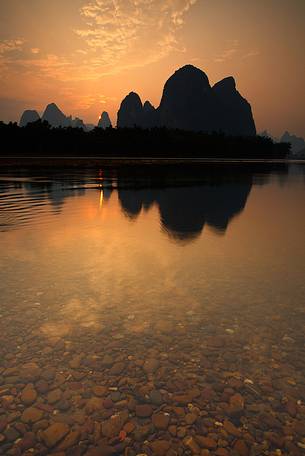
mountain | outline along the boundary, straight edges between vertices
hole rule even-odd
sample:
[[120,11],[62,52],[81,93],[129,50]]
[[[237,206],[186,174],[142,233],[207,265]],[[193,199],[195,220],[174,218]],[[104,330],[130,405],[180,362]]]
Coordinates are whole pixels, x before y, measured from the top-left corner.
[[142,116],[143,117],[142,124],[144,128],[151,128],[155,126],[157,126],[158,122],[157,112],[154,106],[147,100],[143,105]]
[[100,118],[97,126],[100,128],[106,129],[107,128],[112,127],[111,121],[107,112],[104,111],[101,116]]
[[40,119],[40,117],[36,110],[25,110],[22,115],[20,119],[19,126],[22,127],[26,126],[29,122],[30,123],[34,122]]
[[227,77],[214,85],[212,90],[217,99],[217,105],[216,109],[217,113],[216,121],[214,128],[223,132],[229,135],[238,136],[252,136],[256,134],[256,129],[250,104],[240,94],[236,89],[236,84],[233,77]]
[[82,119],[81,119],[77,117],[74,119],[71,118],[71,124],[72,128],[80,128],[84,130],[86,130],[86,127]]
[[138,126],[148,128],[156,126],[196,131],[213,132],[223,132],[229,135],[238,136],[251,136],[257,134],[250,104],[240,94],[237,90],[235,81],[233,77],[226,78],[211,87],[207,75],[201,70],[191,65],[186,65],[175,72],[165,84],[160,104],[156,110],[147,100],[143,106],[139,95],[132,92],[122,101],[118,116],[117,127],[131,127]]
[[175,72],[168,80],[165,84],[161,101],[158,111],[160,126],[165,126],[169,128],[176,128],[188,130],[199,130],[211,131],[214,129],[216,112],[216,106],[208,78],[204,72],[197,68],[191,65],[186,65]]
[[72,118],[70,117],[66,117],[63,113],[57,106],[55,103],[50,103],[52,104],[48,104],[44,112],[42,117],[42,121],[46,121],[53,127],[65,127],[72,126]]
[[117,117],[117,126],[120,128],[129,128],[138,127],[143,125],[143,106],[139,95],[134,92],[130,92],[124,99],[121,104]]
[[287,142],[291,144],[291,150],[292,154],[299,154],[305,147],[305,142],[304,138],[295,136],[296,135],[290,134],[287,130],[283,135],[280,140],[282,142]]

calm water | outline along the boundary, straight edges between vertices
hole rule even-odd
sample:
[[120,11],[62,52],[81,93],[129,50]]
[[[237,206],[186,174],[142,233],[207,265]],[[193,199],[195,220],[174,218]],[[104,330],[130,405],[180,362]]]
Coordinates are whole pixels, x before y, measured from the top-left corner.
[[143,169],[39,170],[1,170],[0,182],[0,454],[135,455],[179,456],[183,454],[220,455],[303,455],[305,446],[304,309],[305,285],[305,166],[233,165],[197,165],[196,169]]

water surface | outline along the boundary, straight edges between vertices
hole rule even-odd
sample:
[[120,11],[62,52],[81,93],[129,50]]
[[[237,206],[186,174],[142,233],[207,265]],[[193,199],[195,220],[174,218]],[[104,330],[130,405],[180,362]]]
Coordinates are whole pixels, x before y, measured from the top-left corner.
[[[25,452],[24,441],[31,436],[31,454],[51,454],[62,449],[63,454],[157,454],[182,455],[185,451],[196,454],[208,448],[216,455],[304,454],[304,377],[305,215],[304,211],[305,191],[304,166],[241,165],[236,164],[221,166],[215,164],[186,168],[144,169],[42,169],[4,170],[0,175],[0,402],[0,455],[20,448]],[[58,421],[63,428],[58,441],[48,441],[50,426]],[[25,401],[22,394],[25,387],[35,392],[32,401]],[[28,408],[40,411],[31,421],[26,418]],[[67,433],[71,443],[61,443]],[[117,424],[108,431],[108,423]]]

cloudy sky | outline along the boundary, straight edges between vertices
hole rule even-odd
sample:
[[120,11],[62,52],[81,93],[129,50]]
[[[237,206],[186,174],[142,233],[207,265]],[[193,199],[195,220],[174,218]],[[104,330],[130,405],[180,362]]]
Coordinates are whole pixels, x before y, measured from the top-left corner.
[[18,120],[22,111],[28,108],[37,109],[40,113],[48,102],[56,102],[65,114],[82,117],[86,122],[96,123],[101,112],[107,110],[115,123],[117,109],[123,97],[132,90],[138,92],[144,102],[148,98],[156,107],[160,100],[164,83],[174,70],[187,63],[192,63],[206,72],[212,85],[225,76],[232,75],[236,78],[239,91],[251,102],[258,130],[267,129],[277,136],[287,129],[293,133],[305,136],[305,61],[304,57],[305,35],[305,0],[74,0],[0,0],[0,120]]

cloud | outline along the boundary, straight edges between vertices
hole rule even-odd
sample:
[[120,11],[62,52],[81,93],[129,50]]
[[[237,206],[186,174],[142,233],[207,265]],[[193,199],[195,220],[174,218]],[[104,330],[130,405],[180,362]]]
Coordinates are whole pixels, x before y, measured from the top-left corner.
[[73,29],[76,36],[76,44],[75,49],[66,54],[64,51],[60,54],[45,51],[28,43],[22,38],[7,40],[0,42],[0,67],[3,75],[18,74],[31,75],[47,80],[56,80],[64,83],[76,81],[98,81],[101,77],[115,74],[127,69],[142,67],[158,61],[173,52],[185,52],[185,48],[179,37],[179,31],[183,25],[187,13],[198,0],[86,0],[79,12],[84,27]]
[[83,40],[85,46],[82,51],[91,56],[95,54],[95,63],[106,73],[116,72],[122,69],[146,65],[157,61],[163,58],[173,51],[184,52],[184,48],[179,41],[178,33],[184,22],[186,14],[198,0],[92,0],[82,7],[80,11],[85,27],[74,30],[77,36]]
[[0,55],[2,55],[13,52],[14,51],[21,51],[25,42],[25,40],[20,38],[17,39],[5,40],[0,41]]
[[237,40],[233,40],[229,42],[228,41],[227,47],[222,53],[218,54],[214,60],[214,62],[218,63],[222,63],[233,58],[234,55],[236,55],[239,49],[239,41]]
[[250,51],[241,57],[244,59],[245,59],[258,56],[259,54],[260,56],[260,51],[256,50],[252,50]]
[[24,37],[17,37],[0,41],[0,69],[2,85],[1,91],[11,97],[20,96],[26,92],[28,101],[36,99],[38,92],[43,100],[48,96],[64,98],[69,105],[85,112],[95,105],[99,111],[102,105],[115,103],[111,98],[101,95],[101,81],[104,76],[111,76],[133,68],[139,68],[159,61],[174,52],[183,54],[186,50],[180,34],[188,13],[198,0],[81,0],[82,7],[77,10],[78,14],[66,24],[64,33],[74,36],[74,40],[69,38],[69,45],[58,46],[57,42],[38,40],[29,33]]

